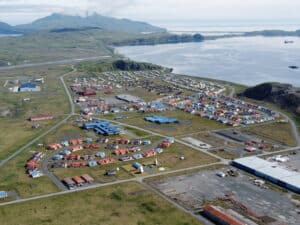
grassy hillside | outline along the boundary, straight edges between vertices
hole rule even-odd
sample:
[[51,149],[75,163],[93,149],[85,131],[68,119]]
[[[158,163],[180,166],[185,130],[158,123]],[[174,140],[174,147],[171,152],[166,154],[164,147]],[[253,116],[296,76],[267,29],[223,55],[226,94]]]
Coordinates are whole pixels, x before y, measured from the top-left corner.
[[123,71],[130,71],[151,70],[159,70],[163,69],[163,67],[149,63],[142,63],[129,60],[117,59],[119,60],[111,60],[96,62],[84,62],[78,65],[77,67],[79,71],[88,72],[96,72],[96,73],[108,71],[122,70]]
[[0,38],[0,61],[5,62],[9,62],[13,64],[21,64],[35,62],[55,61],[57,60],[107,55],[114,55],[113,48],[109,46],[118,45],[149,44],[174,43],[181,42],[198,41],[202,40],[201,36],[196,35],[194,36],[185,35],[183,36],[166,33],[154,34],[144,34],[130,33],[118,31],[112,31],[95,28],[91,28],[87,29],[57,29],[50,31],[44,31],[17,37]]

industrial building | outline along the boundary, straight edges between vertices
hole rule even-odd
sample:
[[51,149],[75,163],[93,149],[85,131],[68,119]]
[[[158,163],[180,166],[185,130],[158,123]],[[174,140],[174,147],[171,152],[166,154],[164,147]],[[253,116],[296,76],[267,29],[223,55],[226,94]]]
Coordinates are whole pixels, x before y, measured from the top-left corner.
[[144,101],[138,97],[130,95],[124,94],[116,96],[117,99],[130,103],[139,103]]
[[280,165],[276,162],[271,162],[260,158],[255,156],[252,157],[248,157],[237,159],[232,162],[232,165],[238,168],[265,179],[284,188],[288,189],[300,195],[300,172],[292,171]]
[[144,118],[146,121],[153,122],[160,124],[176,123],[180,122],[175,118],[170,118],[163,116],[148,116]]
[[203,207],[203,214],[208,218],[216,223],[216,224],[221,225],[246,225],[246,223],[245,223],[222,211],[222,210],[215,206],[209,205],[207,205]]
[[93,129],[97,134],[106,135],[116,135],[120,134],[120,128],[116,126],[111,125],[111,123],[107,121],[103,120],[93,120],[95,121],[88,122],[83,124],[82,128],[85,129]]
[[39,116],[34,116],[30,117],[30,119],[28,120],[33,121],[38,121],[45,120],[49,120],[53,119],[53,116],[51,115],[37,115]]
[[19,92],[29,92],[40,91],[40,87],[33,83],[23,83],[25,84],[21,84],[19,87]]

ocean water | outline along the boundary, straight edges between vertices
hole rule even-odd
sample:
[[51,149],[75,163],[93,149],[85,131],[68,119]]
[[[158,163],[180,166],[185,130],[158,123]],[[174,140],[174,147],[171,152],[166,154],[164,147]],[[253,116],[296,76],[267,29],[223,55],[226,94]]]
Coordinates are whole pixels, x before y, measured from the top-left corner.
[[[265,82],[279,82],[290,83],[296,86],[300,87],[300,69],[292,70],[289,66],[300,66],[300,38],[294,37],[260,37],[245,37],[221,39],[207,41],[200,43],[170,44],[151,46],[138,46],[122,47],[116,48],[117,52],[134,60],[154,63],[173,68],[175,73],[184,74],[200,77],[205,77],[230,81],[247,85],[254,85]],[[284,40],[294,40],[293,44],[284,44]]]

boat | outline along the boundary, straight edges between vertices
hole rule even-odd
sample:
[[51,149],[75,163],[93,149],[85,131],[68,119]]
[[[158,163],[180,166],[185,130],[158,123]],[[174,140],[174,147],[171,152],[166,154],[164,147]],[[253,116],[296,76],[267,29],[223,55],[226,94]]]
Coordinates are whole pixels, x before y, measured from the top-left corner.
[[290,40],[285,40],[284,43],[287,44],[291,44],[295,42],[291,40]]

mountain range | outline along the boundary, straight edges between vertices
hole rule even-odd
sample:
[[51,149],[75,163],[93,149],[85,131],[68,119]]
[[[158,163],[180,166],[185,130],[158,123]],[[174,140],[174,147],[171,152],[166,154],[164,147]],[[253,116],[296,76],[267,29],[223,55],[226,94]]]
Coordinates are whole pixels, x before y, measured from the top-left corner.
[[0,22],[0,34],[17,34],[20,32],[16,31],[16,29],[15,28],[6,23]]
[[65,15],[63,14],[55,13],[51,15],[37,20],[32,23],[14,26],[10,26],[9,24],[3,23],[0,22],[0,34],[17,34],[15,33],[23,34],[30,33],[38,31],[47,30],[69,28],[77,28],[92,27],[104,29],[139,33],[155,33],[166,32],[166,29],[154,26],[150,24],[143,22],[126,19],[120,19],[109,17],[103,16],[98,14],[94,14],[86,17],[78,16]]

